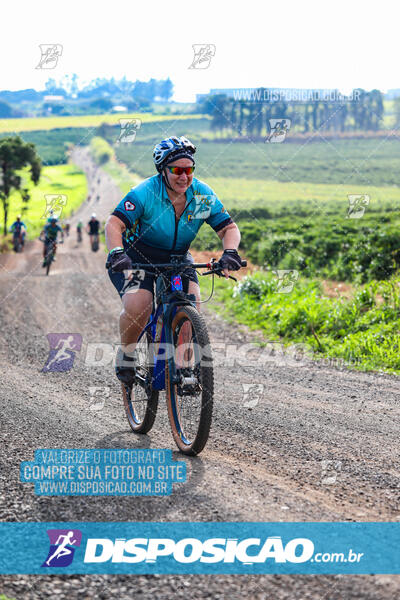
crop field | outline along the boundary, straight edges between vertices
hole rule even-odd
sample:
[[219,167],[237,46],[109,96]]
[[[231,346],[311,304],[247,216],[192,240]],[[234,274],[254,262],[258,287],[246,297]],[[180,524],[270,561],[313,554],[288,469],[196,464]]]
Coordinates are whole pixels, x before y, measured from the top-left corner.
[[[353,193],[353,186],[393,186],[399,183],[398,168],[400,157],[400,138],[390,136],[386,139],[340,139],[327,143],[323,141],[307,143],[276,144],[229,142],[199,142],[196,157],[196,177],[208,181],[209,177],[238,178],[256,180],[272,180],[284,182],[305,182],[331,184],[341,184],[349,187],[348,193]],[[117,157],[133,171],[145,177],[155,174],[152,159],[152,148],[149,143],[141,144],[138,132],[137,141],[130,144],[120,144],[116,150]],[[175,128],[176,135],[186,134],[190,137],[191,131]]]
[[[177,121],[186,119],[187,115],[155,115],[151,113],[119,113],[117,114],[71,116],[24,118],[0,119],[0,132],[10,133],[30,131],[47,130],[51,130],[63,128],[95,128],[104,123],[111,125],[119,125],[119,118],[140,118],[143,123],[170,121]],[[204,119],[204,115],[190,115],[191,119]]]

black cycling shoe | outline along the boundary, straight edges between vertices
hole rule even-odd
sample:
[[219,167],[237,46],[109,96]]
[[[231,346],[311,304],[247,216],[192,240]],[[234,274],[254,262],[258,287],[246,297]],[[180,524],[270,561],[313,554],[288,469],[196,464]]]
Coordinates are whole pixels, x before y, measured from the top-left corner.
[[116,365],[115,369],[117,378],[123,383],[129,387],[131,387],[136,383],[136,379],[135,360],[132,356],[128,356],[119,348],[116,359]]
[[124,384],[128,386],[128,387],[132,387],[136,382],[136,374],[135,367],[129,367],[117,366],[115,370],[117,378]]

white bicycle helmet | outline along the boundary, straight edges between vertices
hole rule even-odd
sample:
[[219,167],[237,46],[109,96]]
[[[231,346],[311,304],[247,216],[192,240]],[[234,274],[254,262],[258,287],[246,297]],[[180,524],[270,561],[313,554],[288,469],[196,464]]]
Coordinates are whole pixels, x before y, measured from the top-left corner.
[[196,148],[192,142],[183,136],[179,137],[174,136],[161,141],[158,145],[156,145],[153,151],[153,157],[154,163],[158,172],[161,173],[165,165],[174,160],[181,158],[189,158],[194,162],[193,156],[196,151]]

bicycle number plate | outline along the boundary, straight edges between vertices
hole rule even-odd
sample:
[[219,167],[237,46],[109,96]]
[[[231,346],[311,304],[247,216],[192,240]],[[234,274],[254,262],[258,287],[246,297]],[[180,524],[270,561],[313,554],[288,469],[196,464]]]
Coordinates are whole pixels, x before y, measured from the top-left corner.
[[182,280],[180,275],[175,275],[171,276],[171,284],[172,290],[182,291],[183,289]]

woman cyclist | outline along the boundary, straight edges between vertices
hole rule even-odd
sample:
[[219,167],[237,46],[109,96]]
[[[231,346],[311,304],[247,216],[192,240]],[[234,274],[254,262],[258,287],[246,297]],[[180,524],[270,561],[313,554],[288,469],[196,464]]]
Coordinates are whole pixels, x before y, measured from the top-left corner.
[[[146,274],[134,293],[125,293],[127,283],[123,272],[132,268],[132,263],[147,263],[151,265],[169,262],[171,255],[180,255],[183,262],[194,262],[188,248],[205,221],[212,227],[222,241],[224,251],[219,261],[225,276],[229,277],[229,271],[241,269],[241,260],[237,250],[240,240],[240,231],[213,191],[207,184],[193,177],[196,147],[185,137],[171,137],[160,142],[154,147],[153,158],[158,174],[145,180],[134,188],[122,199],[108,219],[105,229],[106,242],[109,252],[106,266],[111,280],[121,297],[123,306],[120,318],[121,352],[117,358],[116,371],[117,377],[125,384],[131,386],[135,378],[133,353],[138,337],[148,321],[152,308],[155,276]],[[187,269],[183,279],[184,291],[195,295],[196,299],[201,300],[197,276],[194,269]]]

